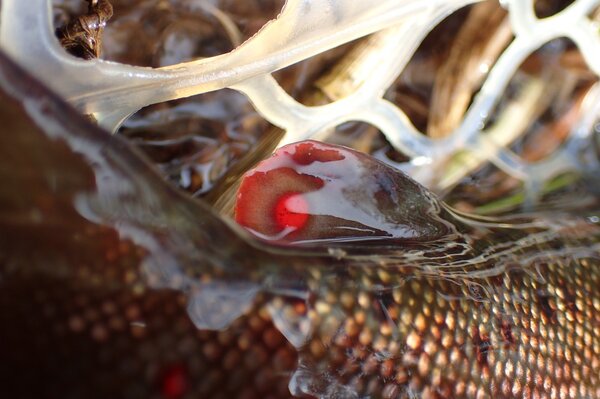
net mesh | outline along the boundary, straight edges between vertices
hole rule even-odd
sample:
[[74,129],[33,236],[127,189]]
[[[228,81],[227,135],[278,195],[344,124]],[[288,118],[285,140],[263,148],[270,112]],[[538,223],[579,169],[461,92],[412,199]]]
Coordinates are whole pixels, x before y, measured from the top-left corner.
[[[52,0],[3,0],[0,24],[0,44],[4,50],[83,112],[94,115],[102,126],[114,132],[128,116],[148,105],[226,88],[237,90],[248,97],[258,112],[271,123],[286,131],[280,145],[310,138],[323,139],[336,127],[349,121],[366,122],[378,128],[395,149],[408,156],[409,162],[396,165],[430,187],[440,189],[452,183],[453,177],[440,181],[434,179],[435,164],[443,164],[458,153],[467,151],[476,162],[489,161],[508,174],[521,180],[531,196],[536,194],[541,184],[553,177],[569,171],[596,167],[596,157],[590,154],[590,138],[594,132],[600,110],[600,87],[596,82],[585,94],[577,120],[571,127],[566,140],[559,150],[537,162],[528,162],[509,148],[510,143],[523,132],[518,123],[526,110],[520,107],[508,115],[512,133],[497,134],[498,126],[490,129],[488,122],[519,66],[539,48],[557,38],[568,38],[577,46],[590,70],[597,76],[600,71],[600,34],[592,14],[600,4],[600,0],[577,0],[561,11],[549,17],[537,18],[533,0],[502,0],[501,5],[508,11],[510,30],[514,36],[486,72],[481,88],[455,128],[443,137],[428,136],[416,128],[401,107],[385,99],[384,94],[403,71],[428,33],[449,14],[478,0],[388,0],[368,2],[349,0],[288,0],[279,16],[267,24],[254,36],[227,54],[161,68],[144,68],[100,60],[85,61],[74,58],[62,49],[52,33]],[[271,74],[276,71],[367,35],[372,44],[370,52],[353,62],[353,86],[326,105],[304,106],[283,90]]]

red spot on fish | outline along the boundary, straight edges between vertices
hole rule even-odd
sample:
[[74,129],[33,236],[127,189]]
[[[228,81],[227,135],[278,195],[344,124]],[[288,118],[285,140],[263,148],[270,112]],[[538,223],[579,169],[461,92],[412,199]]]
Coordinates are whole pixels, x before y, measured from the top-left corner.
[[282,230],[286,228],[301,229],[306,223],[308,219],[308,203],[300,193],[289,193],[281,196],[277,202],[274,209],[274,215],[276,223]]
[[300,165],[308,165],[314,162],[326,162],[339,161],[345,159],[343,155],[339,150],[333,149],[324,149],[315,147],[313,142],[307,141],[309,142],[303,142],[298,144],[293,147],[295,151],[292,155],[294,162]]
[[184,396],[189,388],[189,380],[186,368],[182,364],[177,364],[166,369],[162,375],[161,380],[161,392],[164,399],[178,399]]
[[263,234],[276,235],[285,229],[291,227],[299,230],[309,222],[309,206],[302,194],[320,189],[324,184],[323,180],[317,177],[299,173],[289,167],[278,167],[273,169],[264,171],[256,171],[244,177],[239,190],[235,210],[236,221],[241,225]]
[[349,148],[311,141],[285,145],[244,175],[237,196],[235,208],[235,219],[239,224],[260,237],[281,242],[312,242],[328,240],[355,240],[379,238],[418,241],[440,237],[448,229],[432,211],[435,199],[420,186],[405,175],[373,158]]

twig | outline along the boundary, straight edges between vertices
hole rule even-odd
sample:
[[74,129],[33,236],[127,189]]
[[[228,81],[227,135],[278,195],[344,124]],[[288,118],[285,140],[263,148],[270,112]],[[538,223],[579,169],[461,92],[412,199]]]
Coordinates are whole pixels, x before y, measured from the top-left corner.
[[77,57],[85,59],[91,59],[98,58],[100,54],[102,41],[102,34],[107,22],[113,15],[113,9],[108,0],[88,0],[88,13],[75,19],[65,26],[57,30],[57,36],[59,37],[61,45],[71,54]]

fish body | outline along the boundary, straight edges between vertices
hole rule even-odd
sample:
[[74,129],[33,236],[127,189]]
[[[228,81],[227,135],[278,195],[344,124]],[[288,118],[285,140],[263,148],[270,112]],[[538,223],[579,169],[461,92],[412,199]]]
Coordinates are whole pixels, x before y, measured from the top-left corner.
[[[366,155],[344,147],[310,141],[284,146],[243,177],[235,213],[239,223],[264,239],[296,245],[312,243],[347,246],[349,253],[362,245],[366,256],[347,254],[337,266],[320,265],[305,276],[306,291],[314,295],[305,298],[300,312],[293,312],[294,306],[279,298],[271,305],[275,323],[299,351],[299,364],[290,386],[294,393],[328,397],[424,397],[429,398],[598,397],[600,324],[597,228],[589,219],[557,215],[501,222],[466,217],[444,206],[429,192],[399,172]],[[281,202],[285,203],[289,223],[281,224]],[[305,330],[289,324],[289,319],[307,321]]]
[[[600,398],[600,291],[599,228],[593,218],[559,215],[501,222],[468,218],[449,209],[403,175],[395,174],[394,180],[435,212],[424,216],[423,212],[405,213],[420,237],[396,235],[382,240],[320,244],[265,243],[215,214],[209,207],[173,191],[127,143],[96,128],[0,54],[0,117],[4,126],[0,139],[0,370],[3,396],[17,398],[281,398],[294,396],[340,398]],[[359,156],[362,168],[380,167],[368,158]],[[447,229],[427,230],[434,219]]]

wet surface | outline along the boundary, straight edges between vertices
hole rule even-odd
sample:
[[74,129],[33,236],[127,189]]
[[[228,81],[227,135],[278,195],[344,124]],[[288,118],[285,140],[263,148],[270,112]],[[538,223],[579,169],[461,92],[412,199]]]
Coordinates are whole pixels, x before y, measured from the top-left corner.
[[441,219],[436,220],[440,209],[429,193],[401,173],[374,159],[351,149],[312,141],[307,141],[280,147],[272,157],[262,162],[244,176],[238,193],[235,213],[236,221],[265,239],[289,242],[319,242],[323,245],[337,241],[356,241],[387,238],[412,242],[434,240],[450,233],[453,228]]
[[[281,164],[290,161],[296,170],[331,184],[340,170],[350,174],[338,182],[349,189],[390,180],[400,189],[383,197],[399,194],[419,199],[414,205],[428,207],[435,203],[435,213],[406,209],[407,200],[395,206],[376,204],[377,215],[393,218],[398,211],[425,228],[443,220],[455,228],[421,236],[422,242],[358,241],[350,245],[300,248],[264,245],[217,215],[205,203],[192,200],[171,188],[127,142],[99,130],[30,78],[5,57],[0,57],[1,117],[11,134],[0,135],[0,174],[2,178],[0,224],[0,348],[3,354],[0,370],[7,378],[2,390],[12,397],[121,397],[125,398],[258,397],[278,398],[293,395],[316,397],[427,397],[435,392],[447,397],[522,397],[572,391],[583,398],[600,395],[600,379],[594,371],[600,364],[598,239],[600,232],[593,212],[586,217],[559,214],[501,221],[471,219],[446,209],[437,199],[407,177],[353,151],[311,142],[285,148],[255,171],[281,173]],[[298,208],[284,200],[285,209],[298,213]],[[340,167],[322,168],[329,163]]]
[[[277,135],[241,95],[228,90],[147,108],[128,121],[118,136],[111,136],[89,122],[0,53],[0,163],[0,374],[6,377],[1,391],[13,398],[261,398],[314,397],[433,398],[600,397],[600,221],[596,197],[579,207],[497,219],[461,214],[401,172],[353,149],[308,140],[286,146],[245,173],[238,190],[234,217],[245,229],[193,196],[206,196],[264,136]],[[144,65],[162,65],[227,51],[236,44],[231,29],[204,8],[183,8],[179,2],[115,1],[116,19],[105,39],[107,57]],[[219,7],[236,16],[243,39],[249,36],[277,11],[279,4],[219,2]],[[484,169],[477,187],[464,195],[467,210],[488,186],[492,200],[504,178]],[[301,69],[287,71],[291,83],[308,76]],[[420,53],[423,58],[435,43],[435,31]],[[148,37],[135,52],[134,38]],[[428,63],[417,56],[413,71]],[[383,148],[366,139],[363,148]],[[381,136],[362,125],[370,138]],[[420,87],[431,89],[433,80],[426,80]]]

